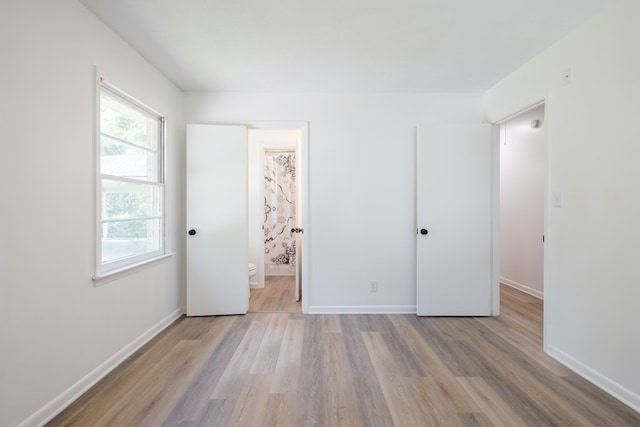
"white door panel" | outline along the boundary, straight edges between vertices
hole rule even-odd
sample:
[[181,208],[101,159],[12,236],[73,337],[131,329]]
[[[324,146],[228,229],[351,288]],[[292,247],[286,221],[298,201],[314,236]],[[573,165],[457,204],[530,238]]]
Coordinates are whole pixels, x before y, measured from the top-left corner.
[[195,234],[187,236],[187,316],[242,314],[247,313],[249,293],[248,277],[247,208],[247,129],[243,126],[189,125],[187,127],[187,230],[195,230]]
[[[497,134],[490,125],[428,125],[419,127],[417,157],[417,315],[443,316],[485,316],[491,314],[492,297],[492,261],[491,257],[492,237],[492,184],[491,175],[492,142]],[[420,234],[421,229],[427,230],[428,234]]]

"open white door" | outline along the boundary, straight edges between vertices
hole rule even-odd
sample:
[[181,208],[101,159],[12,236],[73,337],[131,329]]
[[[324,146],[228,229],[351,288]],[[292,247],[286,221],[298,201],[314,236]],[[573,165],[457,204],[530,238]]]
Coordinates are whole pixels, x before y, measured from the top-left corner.
[[[296,251],[295,280],[295,291],[294,295],[296,301],[301,301],[302,283],[302,259],[301,255],[302,245],[302,239],[303,237],[302,232],[296,234]],[[302,230],[300,219],[298,221],[298,227]],[[302,218],[299,214],[298,218]]]
[[300,301],[302,297],[302,253],[304,233],[303,213],[302,210],[303,205],[302,201],[304,196],[303,192],[302,175],[300,171],[306,168],[302,165],[303,161],[302,153],[303,147],[302,140],[303,136],[301,130],[299,133],[296,151],[297,167],[297,181],[296,185],[297,191],[297,195],[296,195],[298,202],[296,206],[296,227],[302,230],[298,233],[296,233],[296,260],[295,267],[296,271],[295,296],[295,301]]
[[492,306],[492,144],[498,133],[491,125],[426,125],[418,128],[417,166],[417,314],[423,316],[491,316]]
[[[296,250],[295,275],[295,300],[300,302],[301,298],[301,292],[302,270],[302,259],[301,254],[303,243],[302,244],[303,234],[303,225],[302,220],[301,207],[302,203],[297,203],[296,221],[296,227],[302,231],[295,233],[296,239]],[[298,196],[297,200],[301,200],[301,193],[298,189]],[[300,187],[298,184],[298,188]]]
[[188,124],[187,129],[187,267],[186,311],[188,316],[243,314],[247,312],[249,295],[248,274],[247,219],[247,129],[243,126],[221,126]]

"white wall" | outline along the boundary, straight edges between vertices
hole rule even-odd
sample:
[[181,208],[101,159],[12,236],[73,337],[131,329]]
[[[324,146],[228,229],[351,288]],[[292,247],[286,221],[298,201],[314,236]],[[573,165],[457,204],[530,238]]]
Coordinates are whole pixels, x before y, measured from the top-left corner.
[[[640,308],[640,271],[637,266],[640,255],[640,192],[637,187],[640,180],[638,131],[634,127],[639,115],[640,77],[640,1],[623,0],[516,71],[485,93],[484,106],[488,119],[495,121],[546,96],[548,148],[548,190],[562,192],[563,207],[548,207],[546,225],[548,234],[545,250],[545,330],[548,352],[640,410]],[[563,70],[573,66],[573,84],[563,87]]]
[[[416,297],[415,264],[415,127],[418,122],[481,122],[481,95],[341,94],[262,94],[240,93],[188,93],[185,97],[185,121],[189,123],[216,123],[269,120],[309,121],[309,224],[305,224],[305,236],[310,242],[308,267],[310,292],[307,299],[310,311],[415,311]],[[380,287],[377,293],[368,292],[368,281],[377,279]]]
[[82,6],[74,0],[43,1],[4,1],[0,18],[0,118],[1,122],[0,181],[0,426],[14,426],[30,418],[25,425],[41,423],[105,368],[102,364],[115,355],[122,356],[136,340],[181,312],[183,273],[180,256],[99,287],[93,285],[95,242],[95,64],[111,82],[168,116],[168,157],[167,208],[169,246],[182,254],[183,217],[182,202],[184,147],[184,125],[181,118],[181,93],[141,57]]
[[[540,107],[508,121],[501,126],[500,161],[500,281],[535,296],[541,298],[543,294],[543,246],[542,237],[544,233],[544,131],[543,126],[544,108]],[[541,127],[531,128],[531,120],[538,120]]]

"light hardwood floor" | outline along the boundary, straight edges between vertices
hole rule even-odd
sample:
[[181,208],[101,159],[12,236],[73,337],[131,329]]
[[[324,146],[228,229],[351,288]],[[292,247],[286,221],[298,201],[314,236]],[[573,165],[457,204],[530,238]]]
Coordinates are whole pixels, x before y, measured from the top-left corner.
[[295,276],[265,276],[265,288],[259,288],[251,289],[249,304],[249,312],[276,312],[301,313],[301,303],[295,300]]
[[130,358],[48,424],[55,426],[454,426],[640,426],[640,415],[557,363],[542,352],[542,305],[540,301],[510,288],[502,287],[502,315],[497,318],[420,318],[414,315],[303,315],[299,313],[253,313],[243,316],[181,318]]

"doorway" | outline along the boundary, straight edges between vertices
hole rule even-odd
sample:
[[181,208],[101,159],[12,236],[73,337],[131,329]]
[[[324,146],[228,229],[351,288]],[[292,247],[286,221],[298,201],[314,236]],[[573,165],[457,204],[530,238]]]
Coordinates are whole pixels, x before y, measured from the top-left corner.
[[304,198],[302,176],[304,176],[300,153],[302,148],[303,129],[265,127],[248,128],[248,235],[249,263],[255,267],[255,274],[249,279],[250,291],[249,312],[298,312],[302,311],[303,231],[303,202]]
[[545,163],[545,105],[538,105],[500,123],[500,238],[499,242],[501,302],[501,307],[507,307],[515,302],[530,307],[532,325],[541,325],[528,328],[542,348],[543,334],[544,259]]
[[249,276],[252,268],[246,269],[249,263],[248,236],[248,129],[293,129],[299,132],[297,152],[299,159],[299,208],[301,212],[297,219],[297,226],[300,235],[297,239],[296,287],[299,291],[300,309],[304,312],[308,312],[308,238],[302,238],[304,224],[308,224],[308,122],[259,122],[236,125],[187,124],[187,181],[186,214],[187,218],[186,269],[186,311],[188,316],[202,316],[247,313],[250,295]]

